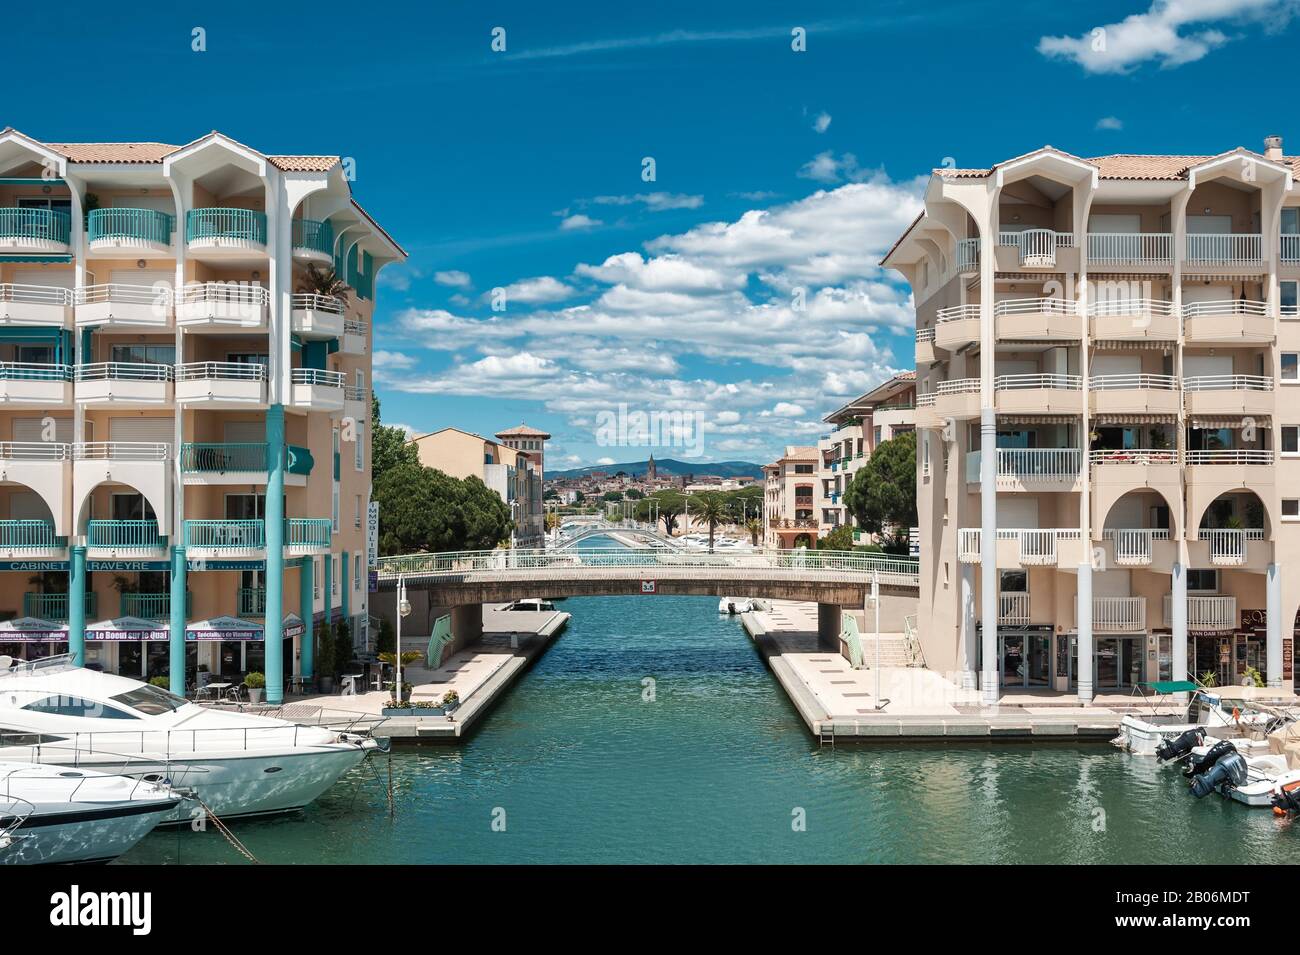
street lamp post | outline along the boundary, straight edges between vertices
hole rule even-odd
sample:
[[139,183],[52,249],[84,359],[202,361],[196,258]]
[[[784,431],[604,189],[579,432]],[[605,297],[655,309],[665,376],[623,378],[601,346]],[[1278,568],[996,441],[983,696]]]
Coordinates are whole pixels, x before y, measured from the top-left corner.
[[402,702],[402,620],[411,613],[411,606],[407,597],[404,576],[399,576],[398,580],[395,661],[396,670],[394,688],[394,697],[399,707]]

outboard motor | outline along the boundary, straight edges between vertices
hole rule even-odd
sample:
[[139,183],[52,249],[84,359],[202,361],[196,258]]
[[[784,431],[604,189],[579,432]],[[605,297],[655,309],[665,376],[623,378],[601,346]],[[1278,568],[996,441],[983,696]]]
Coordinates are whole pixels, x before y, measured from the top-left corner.
[[1159,762],[1163,762],[1180,758],[1190,753],[1193,748],[1203,745],[1206,733],[1204,727],[1196,727],[1172,738],[1164,740],[1157,746],[1155,754]]
[[1244,785],[1248,776],[1248,767],[1243,757],[1235,749],[1231,752],[1223,754],[1209,771],[1195,777],[1192,782],[1191,789],[1193,795],[1199,799],[1216,790],[1225,794],[1228,789]]
[[1222,740],[1213,745],[1204,755],[1190,759],[1184,774],[1192,780],[1211,770],[1222,756],[1228,753],[1235,753],[1236,749],[1232,742],[1227,740]]

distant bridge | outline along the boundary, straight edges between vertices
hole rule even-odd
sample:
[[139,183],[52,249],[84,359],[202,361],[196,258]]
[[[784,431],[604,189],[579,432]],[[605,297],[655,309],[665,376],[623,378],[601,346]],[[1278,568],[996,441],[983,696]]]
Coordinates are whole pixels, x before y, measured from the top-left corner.
[[829,639],[839,634],[841,608],[862,610],[874,582],[878,583],[886,618],[900,621],[905,613],[914,613],[919,590],[919,569],[917,560],[862,553],[809,550],[761,550],[721,554],[661,548],[629,548],[596,552],[565,550],[504,550],[423,554],[379,558],[378,581],[380,591],[393,591],[401,578],[409,591],[426,591],[431,606],[459,607],[537,597],[550,598],[621,595],[701,595],[756,597],[819,603],[819,627]]
[[644,540],[654,540],[671,547],[682,547],[680,540],[665,535],[644,525],[628,523],[617,523],[600,521],[582,525],[568,536],[562,536],[555,549],[564,550],[584,540],[596,537],[607,536],[615,533]]

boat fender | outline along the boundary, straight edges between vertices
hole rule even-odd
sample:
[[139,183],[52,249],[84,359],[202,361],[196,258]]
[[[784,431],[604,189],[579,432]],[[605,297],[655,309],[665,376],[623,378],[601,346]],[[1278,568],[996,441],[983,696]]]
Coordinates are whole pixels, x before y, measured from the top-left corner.
[[1191,752],[1193,748],[1203,745],[1206,733],[1204,727],[1196,727],[1172,738],[1163,740],[1157,747],[1155,753],[1159,762],[1180,758]]
[[1225,796],[1230,789],[1241,786],[1247,781],[1248,767],[1243,757],[1234,750],[1222,755],[1211,770],[1194,778],[1191,788],[1193,794],[1198,800],[1211,792],[1218,791]]
[[1189,761],[1185,774],[1189,778],[1195,778],[1211,770],[1223,755],[1230,753],[1236,753],[1236,748],[1230,740],[1222,740],[1214,744],[1203,756],[1195,757]]

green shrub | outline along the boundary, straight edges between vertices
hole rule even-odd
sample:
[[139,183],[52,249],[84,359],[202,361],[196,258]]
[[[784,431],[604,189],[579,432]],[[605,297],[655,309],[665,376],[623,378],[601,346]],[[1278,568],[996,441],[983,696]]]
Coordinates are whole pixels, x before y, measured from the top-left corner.
[[328,622],[323,622],[314,632],[315,646],[314,671],[317,676],[334,676],[334,642],[332,628]]
[[257,689],[264,688],[266,684],[264,673],[254,671],[247,674],[244,679],[244,685],[251,689]]

